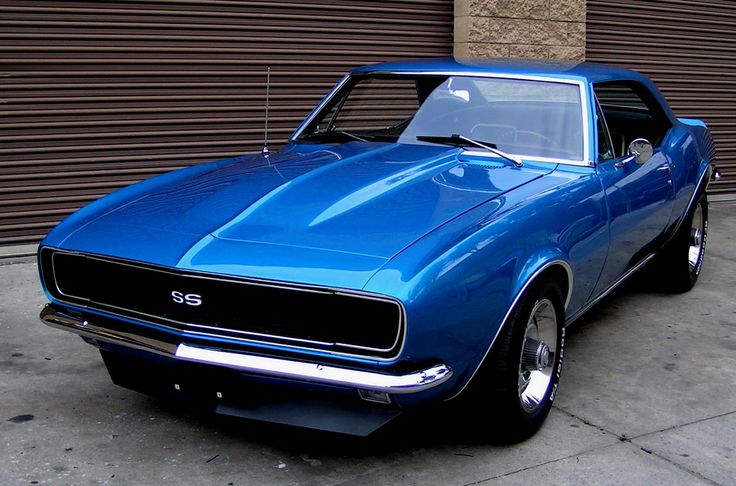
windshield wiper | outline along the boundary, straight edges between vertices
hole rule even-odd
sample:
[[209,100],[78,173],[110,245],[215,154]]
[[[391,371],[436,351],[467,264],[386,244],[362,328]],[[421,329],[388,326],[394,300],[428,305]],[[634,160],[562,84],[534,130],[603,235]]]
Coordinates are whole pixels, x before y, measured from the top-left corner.
[[350,132],[339,130],[335,130],[331,132],[346,136],[355,140],[363,142],[368,142],[367,138],[363,138]]
[[497,149],[495,144],[486,142],[477,141],[461,135],[455,134],[448,136],[442,136],[422,135],[416,136],[417,140],[428,142],[455,146],[458,147],[473,146],[485,149],[513,163],[517,167],[522,167],[523,163],[520,159]]
[[319,132],[306,135],[302,138],[310,139],[308,138],[328,138],[331,136],[343,136],[357,141],[364,142],[370,142],[365,138],[363,138],[350,132],[345,131],[341,130],[331,130],[329,131]]

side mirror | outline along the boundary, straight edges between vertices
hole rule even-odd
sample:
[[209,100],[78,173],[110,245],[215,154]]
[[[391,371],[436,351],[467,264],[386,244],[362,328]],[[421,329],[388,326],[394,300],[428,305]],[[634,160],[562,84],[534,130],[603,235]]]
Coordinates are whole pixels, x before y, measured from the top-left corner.
[[630,143],[628,149],[628,154],[635,157],[636,164],[642,164],[650,160],[653,155],[653,148],[650,142],[643,138],[637,138]]
[[635,160],[637,164],[643,164],[653,157],[653,148],[650,142],[643,138],[637,138],[629,144],[627,157],[614,164],[616,168],[621,168],[633,160]]

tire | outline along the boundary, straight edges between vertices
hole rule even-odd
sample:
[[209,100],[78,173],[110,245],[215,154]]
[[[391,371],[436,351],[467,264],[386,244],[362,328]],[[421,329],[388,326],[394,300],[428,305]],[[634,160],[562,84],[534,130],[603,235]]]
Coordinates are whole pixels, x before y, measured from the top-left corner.
[[[521,298],[498,337],[492,349],[471,385],[468,398],[471,402],[471,409],[475,425],[482,427],[494,442],[513,443],[522,441],[530,437],[541,427],[551,408],[558,386],[564,353],[564,308],[562,294],[559,286],[551,280],[545,280],[530,287]],[[539,348],[539,341],[543,341],[549,352],[548,360],[543,359],[544,351],[535,353]]]
[[666,290],[675,293],[681,293],[686,292],[693,288],[701,272],[707,243],[708,221],[708,205],[707,196],[703,194],[693,209],[687,214],[683,223],[674,236],[661,251],[658,260],[658,265],[655,266],[656,278],[661,280]]

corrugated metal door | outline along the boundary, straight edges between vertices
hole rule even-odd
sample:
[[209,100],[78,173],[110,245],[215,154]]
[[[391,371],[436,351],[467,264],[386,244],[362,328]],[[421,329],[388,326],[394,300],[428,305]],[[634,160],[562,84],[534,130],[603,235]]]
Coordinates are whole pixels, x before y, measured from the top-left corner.
[[716,140],[716,162],[724,177],[721,182],[711,185],[710,193],[728,198],[736,196],[736,27],[736,3],[732,0],[663,0],[657,1],[621,0],[614,2],[606,0],[589,0],[587,9],[586,60],[619,64],[647,74],[658,86],[666,96],[677,116],[705,119]]
[[0,9],[0,245],[37,242],[57,221],[80,206],[112,190],[158,173],[202,161],[257,151],[262,140],[266,65],[272,68],[270,133],[273,147],[281,144],[304,116],[347,69],[358,65],[409,57],[447,56],[452,54],[452,0],[400,0],[373,2],[354,0],[309,0],[259,1],[184,0],[84,2],[4,0]]

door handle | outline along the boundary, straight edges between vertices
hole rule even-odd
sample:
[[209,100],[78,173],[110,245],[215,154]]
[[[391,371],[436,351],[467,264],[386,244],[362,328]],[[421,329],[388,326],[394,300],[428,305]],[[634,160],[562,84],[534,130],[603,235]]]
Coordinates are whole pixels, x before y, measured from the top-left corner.
[[659,172],[668,175],[672,172],[671,167],[668,165],[664,165],[662,166],[661,166],[656,169],[658,173]]

